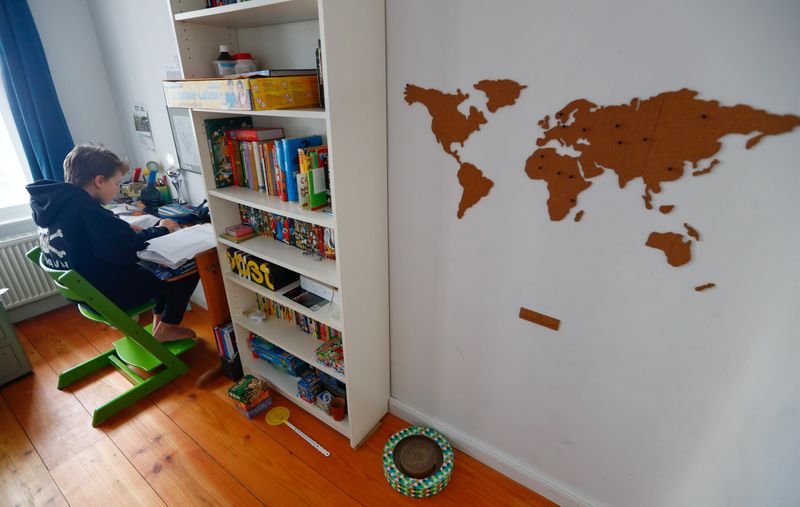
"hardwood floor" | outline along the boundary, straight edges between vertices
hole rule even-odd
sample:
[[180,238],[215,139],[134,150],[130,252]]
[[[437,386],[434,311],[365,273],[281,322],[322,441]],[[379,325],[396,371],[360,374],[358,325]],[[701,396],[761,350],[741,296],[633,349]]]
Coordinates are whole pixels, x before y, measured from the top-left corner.
[[[554,504],[457,450],[456,464],[450,484],[441,494],[426,500],[413,500],[394,491],[385,483],[380,455],[388,436],[409,424],[393,415],[387,415],[377,432],[358,449],[351,449],[345,438],[277,394],[273,394],[273,404],[290,407],[292,422],[329,450],[332,456],[325,458],[285,426],[268,426],[262,416],[250,421],[235,412],[226,392],[231,382],[222,377],[204,389],[196,388],[194,379],[216,362],[213,341],[203,340],[202,345],[182,356],[190,366],[190,372],[106,422],[101,428],[91,428],[91,411],[129,386],[127,381],[111,367],[60,392],[56,387],[58,372],[108,349],[119,334],[114,329],[84,319],[71,305],[21,323],[15,327],[35,369],[33,373],[0,388],[0,503],[11,505],[235,505],[372,506],[425,504],[446,506],[485,505],[542,506]],[[197,308],[187,314],[185,322],[202,337],[213,336],[204,311]]]

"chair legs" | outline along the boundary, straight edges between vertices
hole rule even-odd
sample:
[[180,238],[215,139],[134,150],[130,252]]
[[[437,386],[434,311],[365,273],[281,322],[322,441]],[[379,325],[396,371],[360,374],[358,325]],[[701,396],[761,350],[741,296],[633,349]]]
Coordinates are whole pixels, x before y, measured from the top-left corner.
[[62,389],[83,378],[97,371],[110,365],[109,357],[116,352],[113,348],[91,359],[70,368],[62,372],[59,376],[58,385],[58,389]]
[[133,385],[128,390],[101,406],[96,408],[93,414],[92,425],[96,427],[112,416],[188,371],[188,366],[173,354],[179,354],[191,348],[196,344],[196,340],[185,340],[171,343],[165,349],[169,355],[169,363],[163,365],[163,369],[149,378],[144,379],[136,373],[121,359],[117,355],[117,347],[113,348],[91,359],[62,372],[59,376],[58,388],[62,389],[85,377],[108,366],[112,366],[122,373]]
[[94,410],[92,421],[92,426],[96,427],[104,422],[110,417],[114,415],[180,376],[183,372],[175,371],[171,369],[164,369],[164,370],[134,386],[127,390],[127,391]]

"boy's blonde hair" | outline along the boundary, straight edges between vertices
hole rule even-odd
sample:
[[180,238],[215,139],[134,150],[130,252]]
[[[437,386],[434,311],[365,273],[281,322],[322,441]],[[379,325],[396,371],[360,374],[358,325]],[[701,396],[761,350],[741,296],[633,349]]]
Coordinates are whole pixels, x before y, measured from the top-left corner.
[[118,173],[124,175],[129,169],[129,165],[115,154],[102,146],[85,144],[75,146],[66,157],[63,164],[65,181],[83,188],[91,184],[96,176],[102,176],[107,179],[112,177]]

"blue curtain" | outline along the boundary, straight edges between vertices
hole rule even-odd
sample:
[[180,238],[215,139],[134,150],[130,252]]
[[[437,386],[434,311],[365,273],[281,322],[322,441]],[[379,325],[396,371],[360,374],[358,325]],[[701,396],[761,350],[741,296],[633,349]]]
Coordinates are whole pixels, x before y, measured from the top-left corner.
[[14,119],[32,175],[35,180],[48,179],[63,181],[63,160],[74,145],[56,93],[44,51],[27,0],[1,0],[0,5],[0,72]]

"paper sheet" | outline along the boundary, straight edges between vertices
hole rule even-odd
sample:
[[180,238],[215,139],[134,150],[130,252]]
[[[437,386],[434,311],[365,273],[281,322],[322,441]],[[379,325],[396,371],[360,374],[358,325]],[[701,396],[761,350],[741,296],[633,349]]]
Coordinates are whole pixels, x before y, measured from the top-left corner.
[[211,224],[204,224],[182,229],[161,237],[150,240],[147,249],[138,252],[138,258],[153,262],[175,269],[198,254],[216,246],[216,241]]

